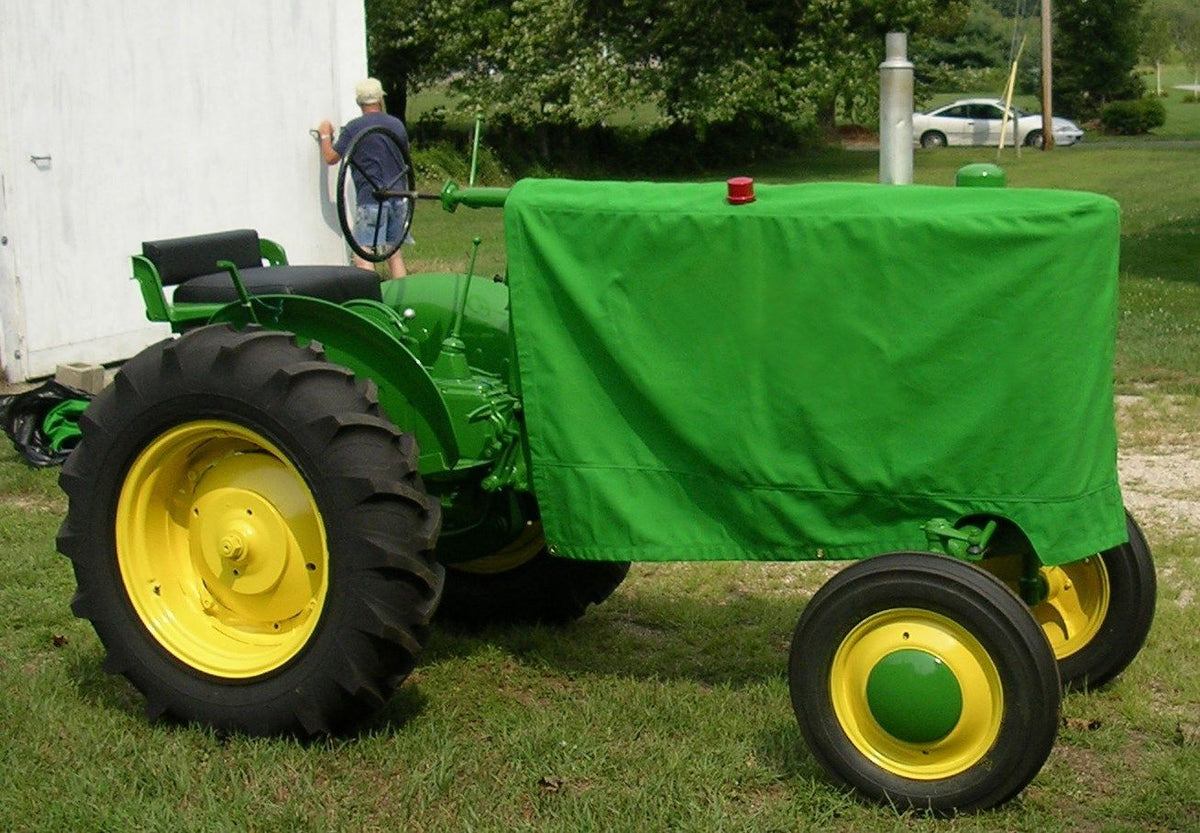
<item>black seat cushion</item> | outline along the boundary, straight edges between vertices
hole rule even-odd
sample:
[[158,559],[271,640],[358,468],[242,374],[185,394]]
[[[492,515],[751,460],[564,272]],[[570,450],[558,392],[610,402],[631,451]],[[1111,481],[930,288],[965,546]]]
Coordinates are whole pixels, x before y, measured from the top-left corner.
[[217,270],[217,262],[221,260],[231,261],[239,268],[262,266],[258,233],[250,228],[185,237],[143,242],[143,255],[153,263],[164,286],[179,284],[196,276],[207,275]]
[[[238,268],[238,274],[250,295],[273,294],[290,294],[310,296],[336,303],[362,298],[381,300],[379,278],[375,272],[348,266],[285,265],[265,267]],[[178,286],[173,297],[174,303],[227,303],[239,300],[230,274],[222,271],[190,278]]]

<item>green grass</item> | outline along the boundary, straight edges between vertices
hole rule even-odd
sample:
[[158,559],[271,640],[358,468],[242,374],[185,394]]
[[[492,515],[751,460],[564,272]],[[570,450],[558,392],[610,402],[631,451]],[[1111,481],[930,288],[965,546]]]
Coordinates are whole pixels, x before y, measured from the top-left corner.
[[[222,736],[197,728],[147,723],[140,696],[123,680],[102,673],[103,651],[89,625],[69,613],[74,582],[68,562],[54,551],[54,537],[66,507],[51,470],[30,470],[6,444],[0,450],[0,549],[5,569],[0,604],[0,830],[24,830],[753,831],[1125,831],[1194,829],[1200,814],[1200,672],[1200,631],[1195,627],[1200,555],[1194,532],[1169,513],[1143,516],[1158,563],[1160,595],[1154,629],[1139,659],[1107,690],[1067,696],[1064,727],[1046,767],[1017,801],[977,817],[935,821],[860,804],[831,785],[804,746],[791,713],[784,670],[791,631],[807,599],[831,572],[830,565],[677,564],[636,566],[613,598],[567,629],[499,628],[471,634],[438,627],[417,671],[365,730],[352,737],[314,743]],[[1073,187],[1111,194],[1124,208],[1118,387],[1139,396],[1120,424],[1125,449],[1156,454],[1163,444],[1195,449],[1200,432],[1200,183],[1195,150],[1118,147],[1003,156],[1012,187]],[[413,229],[419,243],[407,257],[414,268],[463,268],[473,234],[483,237],[482,272],[502,270],[500,212],[462,209],[454,216],[422,203]],[[876,154],[831,152],[750,170],[764,181],[876,180]],[[959,165],[995,159],[995,151],[917,152],[916,179],[948,185]],[[711,179],[743,171],[714,171]]]
[[100,670],[103,653],[88,625],[71,617],[66,606],[74,586],[67,562],[53,552],[53,536],[63,510],[52,471],[30,472],[8,450],[0,454],[0,526],[7,567],[0,608],[0,713],[6,730],[0,743],[0,828],[7,830],[468,830],[655,831],[894,830],[1186,830],[1200,808],[1200,749],[1195,740],[1200,679],[1193,667],[1200,636],[1193,626],[1200,562],[1194,539],[1168,537],[1154,541],[1162,584],[1157,623],[1146,648],[1131,668],[1107,691],[1067,696],[1064,729],[1046,767],[1019,800],[982,816],[937,822],[861,805],[829,784],[802,744],[791,713],[783,671],[791,628],[807,598],[832,569],[827,565],[638,565],[614,598],[568,629],[500,628],[474,634],[438,629],[417,671],[382,713],[355,737],[313,743],[222,736],[200,729],[146,723],[132,688]]

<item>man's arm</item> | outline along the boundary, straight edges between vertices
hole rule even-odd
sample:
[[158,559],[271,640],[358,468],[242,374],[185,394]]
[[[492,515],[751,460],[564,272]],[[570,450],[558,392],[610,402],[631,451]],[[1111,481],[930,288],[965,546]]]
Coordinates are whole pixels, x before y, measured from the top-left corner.
[[328,165],[336,165],[341,159],[341,155],[333,149],[333,125],[327,120],[320,122],[317,128],[318,140],[321,156]]

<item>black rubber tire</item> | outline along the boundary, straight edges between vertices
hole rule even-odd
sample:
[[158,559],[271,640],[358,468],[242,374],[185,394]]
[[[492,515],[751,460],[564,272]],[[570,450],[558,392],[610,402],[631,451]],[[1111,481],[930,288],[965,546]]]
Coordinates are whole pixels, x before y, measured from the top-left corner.
[[938,131],[928,131],[921,136],[920,143],[923,148],[941,148],[946,147],[948,143],[945,135]]
[[[412,224],[416,200],[415,172],[410,158],[398,136],[386,126],[376,125],[360,132],[349,145],[340,165],[337,178],[336,202],[340,226],[345,240],[354,253],[368,262],[377,263],[385,261],[397,251],[407,237]],[[402,232],[394,243],[368,248],[360,244],[354,236],[354,215],[347,194],[349,188],[354,187],[351,170],[356,168],[364,176],[375,191],[384,194],[404,193],[403,199],[407,205],[407,218]],[[370,143],[382,142],[387,143],[396,156],[403,160],[405,171],[399,180],[391,182],[377,181],[371,174],[356,163],[356,154]]]
[[1098,556],[1109,585],[1109,601],[1098,632],[1083,648],[1059,659],[1060,675],[1065,688],[1098,687],[1111,681],[1131,663],[1143,647],[1154,618],[1157,594],[1156,576],[1150,548],[1134,517],[1126,511],[1126,521],[1130,542],[1102,552]]
[[[377,711],[414,667],[441,591],[444,570],[431,559],[440,524],[440,504],[427,496],[417,472],[417,451],[411,436],[400,433],[380,412],[371,383],[356,381],[349,371],[325,360],[318,345],[298,346],[289,334],[215,325],[152,346],[130,360],[82,418],[83,439],[63,469],[59,482],[69,497],[69,510],[58,537],[58,549],[72,561],[78,588],[71,607],[78,617],[89,619],[107,650],[106,671],[123,674],[145,697],[148,714],[253,734],[325,734],[343,729]],[[174,612],[194,616],[201,601],[208,616],[213,602],[200,585],[196,539],[188,535],[151,539],[148,530],[182,525],[174,513],[158,512],[153,501],[145,526],[117,521],[130,502],[121,493],[162,478],[179,488],[179,513],[191,524],[189,504],[199,507],[200,484],[227,461],[242,457],[247,466],[260,459],[285,471],[321,525],[316,551],[302,554],[308,570],[324,569],[324,589],[298,647],[261,673],[226,674],[220,656],[212,669],[169,647],[176,633],[148,623],[122,573],[136,563],[197,578],[191,593],[202,597],[192,605],[184,593]],[[181,431],[199,430],[201,450],[222,441],[217,430],[204,439],[207,426],[227,426],[263,442],[230,451],[197,477],[146,461],[146,452]],[[295,523],[274,538],[292,540]],[[225,646],[236,659],[238,641]]]
[[1032,148],[1041,148],[1043,144],[1043,130],[1032,130],[1025,138],[1025,145]]
[[[1061,692],[1056,663],[1044,636],[1024,604],[996,578],[979,569],[947,557],[923,553],[893,553],[858,562],[835,576],[814,595],[802,614],[791,645],[789,677],[793,707],[812,754],[836,778],[869,799],[893,806],[927,810],[942,814],[983,810],[1012,798],[1034,778],[1050,753],[1058,729]],[[835,689],[849,674],[834,676],[835,658],[854,650],[851,636],[887,616],[929,617],[931,621],[947,621],[964,632],[966,641],[981,649],[994,667],[996,684],[986,689],[997,719],[995,735],[967,733],[966,741],[979,746],[944,775],[921,767],[946,765],[939,739],[912,744],[894,737],[874,721],[873,713],[857,727],[842,723],[834,700],[866,700],[866,692],[845,694],[846,689]],[[886,740],[866,752],[851,739],[851,732],[862,729]],[[964,710],[975,707],[970,690],[963,693]],[[871,748],[872,739],[859,733],[861,743]],[[894,741],[899,751],[886,747]]]
[[530,546],[532,556],[511,568],[495,571],[479,571],[477,562],[447,566],[445,588],[438,612],[438,617],[475,627],[492,624],[525,623],[562,624],[579,619],[591,604],[599,604],[608,598],[624,580],[630,568],[629,562],[583,561],[551,556],[540,533],[540,524],[531,526],[537,538]]

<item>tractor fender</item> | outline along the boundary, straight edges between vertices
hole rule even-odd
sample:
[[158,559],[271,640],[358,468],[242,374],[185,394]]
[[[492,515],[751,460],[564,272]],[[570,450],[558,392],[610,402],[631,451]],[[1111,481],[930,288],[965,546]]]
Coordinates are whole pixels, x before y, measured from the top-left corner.
[[[409,405],[426,424],[440,448],[428,448],[428,439],[422,446],[421,457],[440,455],[444,467],[450,468],[459,460],[460,450],[447,405],[430,375],[401,339],[400,323],[357,302],[350,307],[306,296],[280,294],[255,296],[248,304],[236,302],[221,308],[211,318],[210,323],[228,322],[240,327],[255,323],[270,329],[291,332],[302,339],[320,342],[331,360],[343,365],[358,375],[371,378],[379,389],[380,402],[386,412],[398,398]],[[413,431],[416,426],[401,426]],[[394,421],[398,418],[389,412]]]

